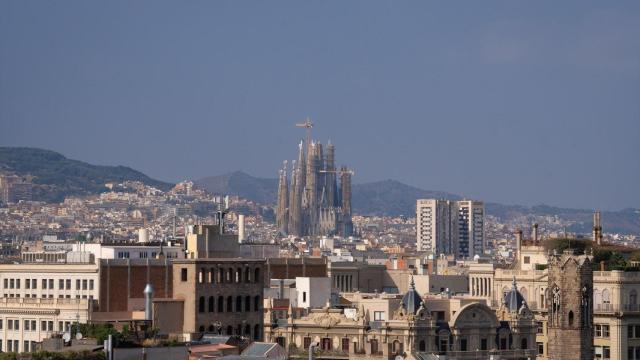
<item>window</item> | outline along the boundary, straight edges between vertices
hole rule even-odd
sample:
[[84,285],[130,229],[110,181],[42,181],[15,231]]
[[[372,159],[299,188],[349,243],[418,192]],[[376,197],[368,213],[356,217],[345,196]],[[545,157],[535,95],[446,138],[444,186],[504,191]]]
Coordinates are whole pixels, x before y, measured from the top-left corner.
[[537,350],[538,348],[537,354],[540,355],[544,355],[544,344],[542,342],[538,342],[537,345]]
[[303,302],[306,302],[306,291],[303,291]]
[[324,350],[331,350],[332,348],[332,339],[330,338],[322,338],[321,341],[321,349]]
[[71,279],[66,279],[66,288],[67,290],[71,290]]
[[311,344],[311,337],[304,337],[303,342],[303,349],[308,350]]
[[25,282],[25,289],[30,289],[31,287],[31,283],[30,279],[26,279]]
[[481,349],[479,350],[488,350],[488,342],[486,338],[482,338],[481,341]]
[[89,281],[89,290],[94,290],[94,280],[92,279],[90,280]]
[[544,330],[544,326],[543,322],[537,322],[537,333],[539,334],[543,334]]
[[218,299],[218,307],[217,311],[219,312],[223,312],[224,310],[224,298],[221,296],[219,296]]
[[423,352],[426,351],[426,344],[424,340],[421,340],[419,343],[419,351]]
[[14,279],[10,279],[9,284],[10,289],[13,289],[15,287],[15,283]]
[[32,287],[33,289],[37,289],[37,281],[36,279],[32,279],[31,284],[32,282]]
[[76,290],[80,290],[81,288],[81,281],[80,279],[76,279]]
[[[370,341],[370,345],[371,351],[370,349],[370,354],[377,354],[378,352],[378,343],[377,339],[371,339]],[[328,340],[330,340],[329,338]],[[324,339],[323,340],[324,342]],[[323,348],[324,350],[324,347]]]
[[199,299],[199,312],[202,313],[205,311],[205,300],[204,296],[201,296]]
[[88,281],[85,279],[83,279],[82,282],[82,288],[83,290],[87,290],[88,286]]
[[467,351],[467,339],[465,338],[461,338],[460,341],[460,351]]
[[237,296],[236,299],[236,304],[235,309],[236,307],[236,312],[238,312],[242,311],[242,298],[241,296]]
[[596,324],[594,325],[595,331],[595,337],[599,337],[608,338],[610,335],[610,329],[609,325],[601,324]]
[[49,289],[52,289],[53,291],[54,287],[54,279],[49,279],[48,282],[49,286],[48,284]]
[[186,283],[188,275],[187,268],[182,268],[181,271],[181,281]]
[[261,297],[260,295],[256,295],[254,299],[254,311],[260,311],[261,309]]
[[574,316],[573,311],[569,311],[568,318],[568,320],[569,326],[573,326],[574,320]]
[[384,321],[385,319],[385,312],[383,311],[374,311],[374,321]]
[[245,309],[243,309],[247,312],[251,311],[250,307],[251,305],[251,297],[247,295],[245,298]]
[[524,264],[530,264],[530,256],[524,256]]
[[[229,312],[233,312],[233,298],[230,296],[228,296],[227,299],[227,306],[226,311]],[[233,334],[228,334],[231,335]]]
[[210,296],[208,300],[208,312],[214,312],[215,308],[214,297],[212,296]]
[[21,288],[21,284],[19,283],[21,283],[21,279],[16,279],[16,288],[19,289]]
[[[345,352],[348,352],[349,350],[349,338],[342,338],[341,341],[341,350]],[[308,346],[307,347],[308,349]]]
[[283,337],[277,337],[276,339],[276,343],[283,347],[285,346],[285,338]]
[[528,343],[527,338],[522,338],[521,341],[521,349],[525,350],[528,349]]
[[42,279],[41,281],[41,285],[42,289],[47,289],[47,279]]
[[47,326],[48,324],[48,331],[53,331],[53,321],[48,321]]

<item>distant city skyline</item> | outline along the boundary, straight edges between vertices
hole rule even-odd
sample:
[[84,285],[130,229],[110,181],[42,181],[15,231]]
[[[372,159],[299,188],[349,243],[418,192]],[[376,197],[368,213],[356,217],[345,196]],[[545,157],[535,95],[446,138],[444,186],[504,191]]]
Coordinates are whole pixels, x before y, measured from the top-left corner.
[[610,210],[640,206],[640,3],[634,0],[609,3],[590,1],[511,3],[487,1],[461,4],[410,2],[203,2],[175,3],[113,1],[108,3],[3,1],[0,5],[0,146],[27,146],[55,150],[70,158],[103,165],[126,165],[165,182],[195,179],[240,170],[259,177],[277,178],[282,159],[293,160],[291,151],[305,135],[293,125],[309,115],[314,123],[313,138],[340,144],[335,157],[355,172],[354,183],[393,179],[427,190],[445,191],[488,202]]

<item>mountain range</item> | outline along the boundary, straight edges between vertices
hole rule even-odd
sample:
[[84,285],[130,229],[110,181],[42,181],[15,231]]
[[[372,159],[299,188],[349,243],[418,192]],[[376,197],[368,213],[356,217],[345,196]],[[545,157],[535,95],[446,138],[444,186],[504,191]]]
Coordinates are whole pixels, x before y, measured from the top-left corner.
[[[425,190],[411,186],[398,181],[392,179],[352,185],[352,205],[354,213],[364,215],[415,216],[416,199],[431,198],[453,200],[463,199],[460,195],[439,191]],[[195,181],[196,185],[210,192],[236,195],[257,202],[267,204],[276,204],[278,179],[254,177],[241,171],[237,171],[228,174],[208,177]],[[502,222],[522,216],[556,216],[575,224],[566,230],[587,233],[591,230],[593,210],[587,209],[575,209],[555,207],[544,205],[533,206],[507,205],[489,202],[485,202],[486,214],[498,217]],[[606,231],[627,234],[640,234],[640,209],[624,209],[617,211],[608,211],[602,212],[602,218],[606,226]]]
[[[100,166],[70,159],[56,152],[36,148],[0,147],[0,172],[8,172],[31,177],[34,184],[33,195],[34,200],[53,202],[60,202],[67,196],[95,194],[106,191],[105,182],[139,181],[162,190],[169,190],[173,184],[154,179],[140,172],[125,166]],[[459,195],[445,192],[425,190],[407,185],[395,180],[379,181],[352,185],[352,204],[354,213],[363,215],[414,216],[416,199],[423,198],[433,198],[454,200],[461,199]],[[278,179],[255,177],[241,171],[203,178],[194,181],[197,186],[214,193],[236,195],[263,204],[276,204]],[[504,221],[521,216],[555,216],[576,223],[569,231],[589,232],[591,226],[592,210],[560,208],[543,205],[535,206],[507,205],[485,202],[486,214],[495,216]],[[640,234],[640,209],[623,209],[625,210],[603,212],[602,216],[606,231],[627,234]]]

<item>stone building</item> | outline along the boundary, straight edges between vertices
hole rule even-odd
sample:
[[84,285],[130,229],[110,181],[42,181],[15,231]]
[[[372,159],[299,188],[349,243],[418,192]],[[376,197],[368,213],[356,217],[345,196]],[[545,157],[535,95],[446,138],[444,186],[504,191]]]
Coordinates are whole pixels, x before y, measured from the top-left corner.
[[546,303],[548,320],[548,359],[575,359],[588,360],[594,358],[593,343],[593,272],[590,258],[586,255],[577,255],[571,250],[565,250],[564,254],[554,254],[549,257],[548,272],[548,287]]
[[[408,359],[429,359],[445,354],[447,359],[476,359],[499,355],[501,359],[516,359],[535,356],[535,321],[525,302],[518,307],[515,302],[507,302],[500,317],[482,301],[465,298],[451,298],[447,296],[422,298],[411,281],[409,290],[403,295],[353,293],[345,295],[343,306],[314,309],[302,314],[289,306],[286,318],[274,316],[279,308],[272,298],[265,302],[265,340],[278,343],[294,354],[308,348],[312,342],[319,342],[322,354],[339,359],[392,359],[398,356]],[[514,289],[517,300],[523,298]]]
[[173,301],[162,300],[154,303],[154,312],[159,316],[166,311],[181,309],[182,317],[173,325],[165,319],[156,320],[166,325],[162,332],[182,334],[185,340],[190,340],[205,332],[232,335],[238,335],[257,340],[262,339],[263,318],[262,314],[263,298],[263,276],[264,260],[232,258],[206,258],[202,259],[189,259],[173,260]]

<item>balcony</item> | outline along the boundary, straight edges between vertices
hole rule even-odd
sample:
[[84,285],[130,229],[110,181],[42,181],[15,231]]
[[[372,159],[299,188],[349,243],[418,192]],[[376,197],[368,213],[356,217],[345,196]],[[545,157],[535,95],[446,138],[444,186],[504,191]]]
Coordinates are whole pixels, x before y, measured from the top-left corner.
[[419,353],[417,358],[423,360],[439,359],[438,355],[445,355],[447,360],[485,359],[488,359],[493,357],[501,359],[520,359],[524,358],[528,359],[532,359],[536,357],[537,351],[532,349],[525,350],[487,350],[465,351],[452,351],[432,353]]
[[594,313],[599,314],[610,314],[624,312],[630,312],[635,313],[640,312],[640,304],[629,304],[615,305],[610,303],[608,304],[594,304]]

